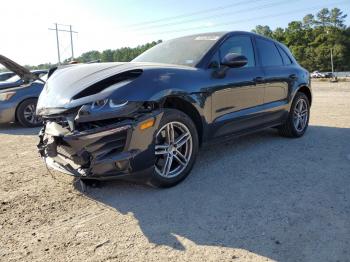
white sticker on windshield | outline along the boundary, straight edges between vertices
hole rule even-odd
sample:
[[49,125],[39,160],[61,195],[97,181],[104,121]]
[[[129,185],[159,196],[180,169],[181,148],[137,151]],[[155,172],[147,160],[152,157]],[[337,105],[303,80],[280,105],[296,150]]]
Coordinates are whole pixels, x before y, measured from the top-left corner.
[[207,36],[203,35],[205,36],[198,36],[194,39],[197,40],[204,40],[211,41],[215,41],[219,39],[219,36]]

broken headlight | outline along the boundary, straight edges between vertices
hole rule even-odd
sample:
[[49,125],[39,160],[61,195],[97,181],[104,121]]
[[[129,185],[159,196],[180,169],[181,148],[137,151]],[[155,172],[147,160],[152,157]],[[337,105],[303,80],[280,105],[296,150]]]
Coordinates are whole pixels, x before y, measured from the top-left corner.
[[102,99],[104,100],[99,100],[82,106],[79,110],[76,120],[79,122],[84,122],[100,120],[114,118],[122,117],[126,117],[131,115],[137,111],[142,105],[142,103],[136,102],[123,101],[112,99]]
[[122,108],[128,104],[128,101],[122,101],[122,102],[117,100],[111,99],[103,99],[105,100],[100,100],[96,101],[91,104],[91,110],[96,111],[104,109],[105,107],[109,107],[111,109],[118,109]]

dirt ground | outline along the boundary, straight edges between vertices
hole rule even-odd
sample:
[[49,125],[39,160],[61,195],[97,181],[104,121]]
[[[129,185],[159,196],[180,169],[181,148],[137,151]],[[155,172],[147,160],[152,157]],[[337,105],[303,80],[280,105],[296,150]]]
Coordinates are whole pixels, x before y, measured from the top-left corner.
[[201,151],[192,173],[184,182],[174,188],[161,190],[123,182],[113,182],[83,193],[70,177],[55,172],[53,177],[48,173],[36,150],[38,129],[24,129],[16,125],[0,126],[0,261],[294,261],[350,261],[350,83],[333,84],[326,82],[313,83],[314,97],[310,127],[302,139],[287,139],[278,136],[276,130],[269,130],[205,148]]

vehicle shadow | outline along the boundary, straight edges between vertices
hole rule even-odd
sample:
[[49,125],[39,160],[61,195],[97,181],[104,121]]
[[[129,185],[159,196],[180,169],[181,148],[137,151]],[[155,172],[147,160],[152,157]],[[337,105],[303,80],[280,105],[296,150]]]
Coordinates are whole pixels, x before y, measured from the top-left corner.
[[0,124],[0,134],[17,135],[36,135],[39,133],[40,129],[40,127],[34,128],[28,128],[24,127],[17,123],[11,123],[7,124]]
[[150,242],[171,247],[178,250],[187,249],[176,236],[184,237],[199,245],[205,245],[244,249],[257,254],[279,261],[347,261],[350,257],[350,189],[350,146],[350,129],[318,126],[310,126],[306,135],[300,139],[288,139],[279,137],[276,130],[268,130],[231,141],[210,146],[201,150],[192,173],[184,182],[173,188],[161,190],[122,182],[114,182],[104,183],[102,187],[89,189],[87,196],[107,205],[124,214],[132,212],[145,236]]

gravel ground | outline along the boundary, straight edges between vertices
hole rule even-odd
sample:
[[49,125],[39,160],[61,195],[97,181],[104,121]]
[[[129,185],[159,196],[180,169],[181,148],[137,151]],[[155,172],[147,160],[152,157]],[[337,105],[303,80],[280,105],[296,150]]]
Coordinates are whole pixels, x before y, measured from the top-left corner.
[[98,188],[89,188],[88,192],[83,194],[71,178],[58,173],[48,174],[36,151],[37,129],[23,129],[16,125],[0,126],[0,174],[2,179],[0,185],[0,261],[209,261],[350,261],[350,83],[331,84],[327,82],[318,82],[313,84],[314,100],[309,130],[302,139],[289,139],[278,137],[276,130],[269,130],[205,148],[201,151],[192,173],[183,183],[174,188],[163,190],[122,182],[104,184]]

